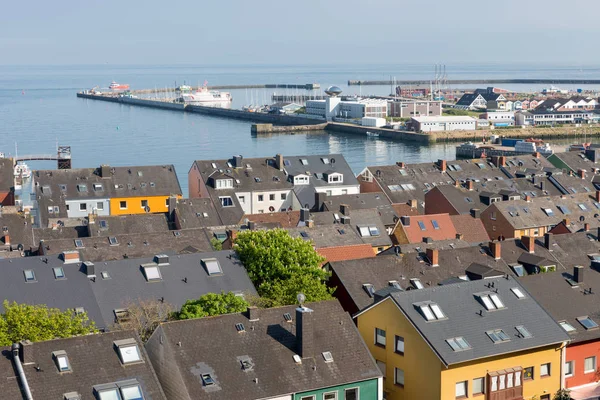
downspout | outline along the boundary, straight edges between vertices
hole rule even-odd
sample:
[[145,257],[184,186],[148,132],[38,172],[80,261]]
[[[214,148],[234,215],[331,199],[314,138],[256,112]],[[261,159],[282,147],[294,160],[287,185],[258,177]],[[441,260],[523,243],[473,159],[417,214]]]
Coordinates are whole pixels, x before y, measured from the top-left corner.
[[565,387],[565,381],[564,368],[566,360],[566,352],[567,342],[563,342],[562,344],[561,351],[561,359],[560,372],[561,376],[560,389],[564,389]]
[[11,350],[12,354],[14,363],[18,372],[22,387],[23,391],[25,392],[25,396],[26,400],[33,400],[33,399],[26,377],[20,360],[19,353],[20,345],[17,343],[13,343]]

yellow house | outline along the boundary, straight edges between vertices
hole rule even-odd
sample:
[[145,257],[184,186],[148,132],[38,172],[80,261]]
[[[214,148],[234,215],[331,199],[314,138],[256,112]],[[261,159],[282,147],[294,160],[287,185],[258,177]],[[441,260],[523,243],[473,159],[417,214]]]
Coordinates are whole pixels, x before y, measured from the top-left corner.
[[569,339],[567,334],[525,290],[510,276],[407,291],[396,291],[390,288],[391,293],[355,315],[360,333],[384,374],[384,390],[387,400],[437,399],[446,400],[465,399],[498,400],[549,399],[563,386],[564,349]]

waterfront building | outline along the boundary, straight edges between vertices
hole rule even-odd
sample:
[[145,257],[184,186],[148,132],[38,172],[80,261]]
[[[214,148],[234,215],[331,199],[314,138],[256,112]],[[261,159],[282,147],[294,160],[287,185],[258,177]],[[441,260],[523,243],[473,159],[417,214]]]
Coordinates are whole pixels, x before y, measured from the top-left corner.
[[424,133],[431,132],[462,130],[476,130],[477,124],[477,119],[469,116],[422,116],[420,117],[411,117],[410,123],[412,128],[415,132],[422,132]]
[[299,104],[290,102],[278,102],[269,106],[269,112],[279,114],[294,114],[296,111],[300,110],[303,106]]
[[488,120],[491,125],[496,127],[500,127],[515,126],[515,113],[511,111],[488,111],[478,116],[482,119]]
[[438,101],[417,101],[395,100],[388,102],[388,113],[390,117],[401,118],[409,118],[415,116],[442,116],[442,102]]
[[548,125],[571,124],[585,124],[600,121],[600,115],[591,110],[574,110],[556,111],[558,110],[544,108],[543,105],[529,112],[533,115],[533,125]]
[[35,170],[32,175],[36,198],[34,205],[37,226],[54,226],[66,218],[84,218],[91,214],[99,216],[156,213],[167,213],[169,197],[182,197],[182,191],[173,165],[118,167],[103,165],[98,168],[90,168],[55,170]]
[[537,397],[548,400],[562,386],[562,358],[570,337],[522,287],[512,276],[500,276],[430,287],[420,286],[414,290],[402,291],[393,288],[377,296],[376,301],[355,316],[359,331],[373,356],[385,371],[385,389],[388,400],[421,399],[451,400],[482,395],[489,399],[517,399]]
[[354,100],[342,100],[339,96],[342,92],[339,87],[333,86],[328,88],[326,92],[328,96],[323,100],[308,100],[306,103],[306,114],[319,117],[324,118],[330,121],[336,118],[345,119],[361,119],[365,117],[386,118],[388,113],[386,100],[366,98],[364,99],[358,98]]
[[291,400],[326,399],[367,400],[379,400],[383,398],[383,382],[382,373],[368,351],[349,315],[347,315],[336,300],[265,309],[249,307],[247,312],[161,324],[146,344],[146,350],[168,398],[212,399],[216,398],[260,400],[265,399]]
[[489,106],[498,109],[506,109],[506,97],[501,93],[494,92],[494,88],[488,88],[486,89],[478,89],[473,93],[465,93],[458,101],[455,105],[455,108],[465,110],[473,110],[489,108]]

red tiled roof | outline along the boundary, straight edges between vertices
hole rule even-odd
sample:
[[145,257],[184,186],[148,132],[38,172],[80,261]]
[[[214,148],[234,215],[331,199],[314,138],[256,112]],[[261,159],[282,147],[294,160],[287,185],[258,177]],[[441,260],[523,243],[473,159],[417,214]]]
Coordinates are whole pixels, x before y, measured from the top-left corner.
[[[435,241],[442,240],[455,239],[457,232],[450,218],[449,214],[437,214],[433,215],[419,215],[410,217],[410,226],[402,226],[410,243],[418,243],[422,241],[425,236],[431,238]],[[434,219],[437,222],[438,228],[435,228],[433,223]],[[422,222],[424,229],[422,229],[418,222]]]
[[488,241],[489,237],[487,232],[482,222],[479,218],[474,218],[469,215],[451,215],[450,218],[453,223],[457,233],[463,235],[463,240],[472,243]]
[[371,245],[367,244],[357,244],[359,245],[340,246],[334,247],[318,248],[317,252],[321,255],[326,258],[326,261],[330,262],[343,261],[375,257],[375,254]]

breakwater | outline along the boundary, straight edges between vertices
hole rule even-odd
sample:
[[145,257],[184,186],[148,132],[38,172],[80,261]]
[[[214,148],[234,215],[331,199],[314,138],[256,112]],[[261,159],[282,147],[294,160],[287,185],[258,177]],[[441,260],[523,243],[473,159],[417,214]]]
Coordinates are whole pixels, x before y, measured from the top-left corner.
[[[307,83],[305,84],[259,84],[237,85],[223,85],[207,86],[207,90],[224,90],[247,89],[294,89],[313,90],[317,90],[321,87],[319,83]],[[160,88],[159,87],[152,89],[139,89],[129,91],[133,94],[169,93],[170,92],[180,92],[179,88],[169,87]],[[205,88],[200,86],[190,86],[191,91],[196,91]]]
[[[452,85],[461,84],[484,84],[488,85],[497,84],[570,84],[600,84],[600,79],[464,79],[462,80],[447,80],[447,83]],[[430,85],[431,81],[429,80],[397,80],[393,81],[387,80],[375,80],[371,81],[355,80],[348,80],[348,86],[389,85]]]
[[307,125],[281,126],[275,126],[270,123],[264,123],[262,124],[253,124],[251,127],[251,133],[259,135],[261,134],[282,133],[309,132],[307,131],[321,131],[326,129],[328,123],[313,124]]
[[600,136],[600,127],[596,125],[586,125],[578,127],[573,126],[553,127],[536,127],[518,128],[485,130],[465,131],[447,131],[427,133],[433,137],[431,141],[438,142],[464,142],[468,141],[475,142],[480,142],[483,137],[489,138],[492,135],[498,135],[502,137],[528,139],[526,138],[547,139],[557,139],[580,138],[584,136]]

